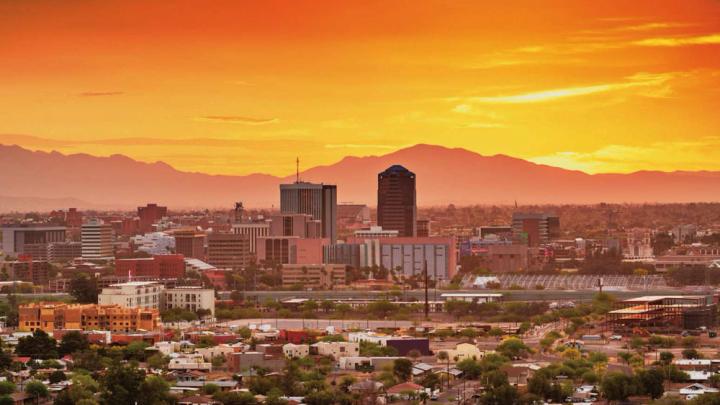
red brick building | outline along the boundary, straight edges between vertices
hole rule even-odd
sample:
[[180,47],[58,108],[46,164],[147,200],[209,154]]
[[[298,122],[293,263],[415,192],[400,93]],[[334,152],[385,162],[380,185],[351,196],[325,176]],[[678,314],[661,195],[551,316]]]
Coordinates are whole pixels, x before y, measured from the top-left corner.
[[153,204],[148,204],[144,207],[138,207],[137,211],[140,222],[140,231],[144,233],[150,232],[153,230],[152,225],[167,215],[167,207],[162,206],[152,203]]
[[181,278],[184,276],[185,268],[184,256],[179,254],[171,255],[158,255],[148,258],[142,258],[120,259],[116,260],[115,276],[127,276],[129,272],[132,277],[144,276],[162,279]]

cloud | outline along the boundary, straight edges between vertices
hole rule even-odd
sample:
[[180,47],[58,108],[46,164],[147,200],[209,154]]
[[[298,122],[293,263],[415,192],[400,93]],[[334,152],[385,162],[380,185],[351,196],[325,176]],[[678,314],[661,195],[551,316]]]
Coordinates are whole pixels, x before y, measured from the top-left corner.
[[632,45],[652,47],[676,47],[692,45],[716,45],[720,44],[720,34],[714,34],[690,37],[666,37],[650,38],[634,41],[633,40]]
[[126,94],[124,92],[120,91],[85,91],[87,92],[82,92],[78,94],[78,96],[83,97],[94,97],[113,96]]
[[279,120],[276,118],[261,118],[242,116],[219,116],[214,115],[210,116],[203,116],[198,118],[199,120],[206,121],[222,123],[242,124],[253,125],[261,125],[273,123],[277,122]]
[[[527,159],[533,162],[593,173],[608,172],[629,172],[643,170],[652,167],[658,170],[704,170],[720,168],[720,151],[720,141],[717,137],[705,137],[692,141],[671,141],[650,143],[643,145],[632,145],[610,144],[593,151],[587,152],[562,151],[543,156],[534,157]],[[662,155],[662,159],[657,158]]]
[[534,103],[549,101],[565,98],[582,96],[640,87],[650,87],[663,85],[675,75],[674,73],[665,73],[657,74],[639,73],[626,78],[626,81],[620,82],[554,89],[510,95],[468,97],[467,101],[476,103],[497,104],[511,104]]

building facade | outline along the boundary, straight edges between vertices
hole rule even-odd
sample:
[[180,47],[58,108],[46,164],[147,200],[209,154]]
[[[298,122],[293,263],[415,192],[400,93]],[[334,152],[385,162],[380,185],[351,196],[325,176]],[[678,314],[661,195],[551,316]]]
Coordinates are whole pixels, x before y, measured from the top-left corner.
[[346,282],[346,267],[343,265],[320,264],[310,265],[304,265],[294,264],[292,265],[283,265],[281,270],[282,284],[284,288],[293,287],[299,285],[305,288],[311,288],[332,289],[344,286]]
[[150,277],[160,279],[179,279],[183,277],[185,273],[186,264],[183,255],[177,254],[169,255],[158,255],[147,258],[141,258],[119,259],[115,260],[115,275],[120,276],[141,277]]
[[66,238],[66,227],[60,226],[21,225],[9,225],[2,227],[2,251],[6,254],[14,256],[25,253],[26,245],[45,245],[55,242],[65,242]]
[[257,250],[257,238],[266,237],[270,235],[270,224],[267,222],[249,222],[247,223],[238,223],[232,225],[232,232],[236,234],[245,235],[249,237],[250,241],[250,252],[254,254]]
[[378,174],[377,219],[377,224],[386,230],[397,230],[400,237],[411,237],[416,236],[416,222],[417,218],[416,197],[416,175],[401,165],[394,165]]
[[54,303],[31,303],[20,305],[18,309],[19,321],[18,330],[22,332],[32,332],[36,330],[41,330],[50,333],[56,330],[70,329],[85,330],[104,330],[114,332],[126,332],[142,330],[151,331],[158,329],[160,319],[158,309],[132,308],[126,308],[116,305],[76,304]]
[[156,282],[137,281],[118,284],[115,284],[103,289],[98,296],[98,305],[116,305],[127,308],[147,308],[160,309],[162,300],[163,285]]
[[82,258],[86,260],[108,260],[114,258],[113,231],[111,224],[102,221],[98,219],[93,219],[81,226],[81,242]]
[[212,265],[220,269],[241,269],[247,266],[251,263],[252,257],[250,251],[250,239],[247,235],[233,234],[225,234],[213,233],[208,236],[208,249],[207,262]]
[[320,220],[322,224],[322,237],[329,239],[334,244],[337,239],[337,189],[335,185],[330,185],[301,182],[300,181],[290,184],[280,184],[281,214],[309,214],[316,220]]
[[192,311],[194,312],[201,309],[210,311],[213,317],[215,313],[215,293],[213,289],[207,289],[199,287],[177,287],[167,289],[163,291],[163,298],[162,303],[163,309],[167,309],[180,308]]
[[175,252],[182,255],[187,258],[193,258],[203,260],[205,257],[205,244],[206,236],[204,233],[191,230],[186,230],[182,231],[176,231],[172,233],[175,239]]
[[140,232],[146,233],[153,231],[153,225],[167,215],[167,207],[162,206],[158,206],[157,204],[152,203],[142,207],[137,207],[137,214],[139,218],[139,222]]

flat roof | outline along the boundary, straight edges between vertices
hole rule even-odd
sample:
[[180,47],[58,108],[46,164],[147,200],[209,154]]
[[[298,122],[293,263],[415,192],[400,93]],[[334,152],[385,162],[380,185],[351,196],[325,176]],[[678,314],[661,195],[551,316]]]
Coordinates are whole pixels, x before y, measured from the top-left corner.
[[643,302],[656,301],[664,299],[705,299],[705,296],[697,295],[667,295],[663,296],[644,296],[626,299],[624,302]]

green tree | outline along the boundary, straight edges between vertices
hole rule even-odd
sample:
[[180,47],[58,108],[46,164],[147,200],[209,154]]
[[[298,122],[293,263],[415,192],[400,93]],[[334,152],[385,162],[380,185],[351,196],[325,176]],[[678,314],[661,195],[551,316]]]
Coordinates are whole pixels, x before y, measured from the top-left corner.
[[456,367],[463,372],[463,378],[474,380],[479,378],[482,372],[482,367],[479,362],[473,359],[464,359],[456,364]]
[[531,353],[531,349],[527,346],[525,344],[521,339],[512,337],[504,340],[496,347],[496,351],[502,355],[508,358],[513,359],[517,359],[527,357]]
[[28,336],[20,338],[14,352],[18,355],[30,357],[34,359],[43,359],[56,358],[58,357],[56,341],[45,332],[39,329],[34,332],[32,336]]
[[15,384],[9,381],[0,381],[0,395],[8,395],[14,393],[16,388]]
[[644,370],[638,370],[637,377],[638,381],[643,392],[654,399],[660,398],[664,393],[664,385],[663,387],[664,377],[663,372],[655,368],[651,368]]
[[147,352],[145,349],[150,346],[147,342],[141,341],[134,341],[129,343],[125,350],[125,357],[129,360],[145,361]]
[[605,398],[609,401],[624,401],[631,395],[635,394],[636,391],[636,387],[632,378],[621,372],[608,372],[601,381],[600,389]]
[[139,396],[139,390],[141,385],[145,379],[144,373],[133,366],[126,366],[119,363],[114,363],[107,371],[105,375],[101,380],[102,391],[101,396],[104,402],[108,404],[132,404]]
[[165,356],[164,356],[160,353],[155,353],[147,359],[147,363],[150,368],[157,369],[163,369],[169,363],[169,359]]
[[393,368],[393,373],[398,379],[400,381],[404,382],[409,380],[412,374],[412,368],[413,366],[411,361],[405,358],[399,358],[394,361]]
[[98,303],[98,290],[97,283],[95,278],[86,273],[78,273],[73,276],[69,286],[70,294],[80,303]]
[[59,382],[67,380],[67,378],[64,372],[60,370],[56,370],[51,373],[48,377],[49,382],[52,384],[59,383]]
[[50,395],[48,389],[42,382],[35,380],[31,380],[26,384],[25,388],[25,392],[30,395],[36,399],[36,403],[39,404],[41,398],[46,398]]
[[137,403],[140,405],[154,405],[167,404],[171,403],[173,399],[169,392],[170,385],[159,376],[151,375],[146,378],[139,387],[139,395]]
[[74,353],[81,350],[85,350],[89,348],[89,343],[86,336],[79,331],[70,331],[63,335],[63,336],[58,347],[58,351],[61,356]]
[[250,392],[221,392],[216,393],[213,397],[224,405],[254,405],[258,403],[255,398]]
[[4,395],[0,396],[0,405],[15,405],[16,403],[14,399],[11,396],[7,395]]

